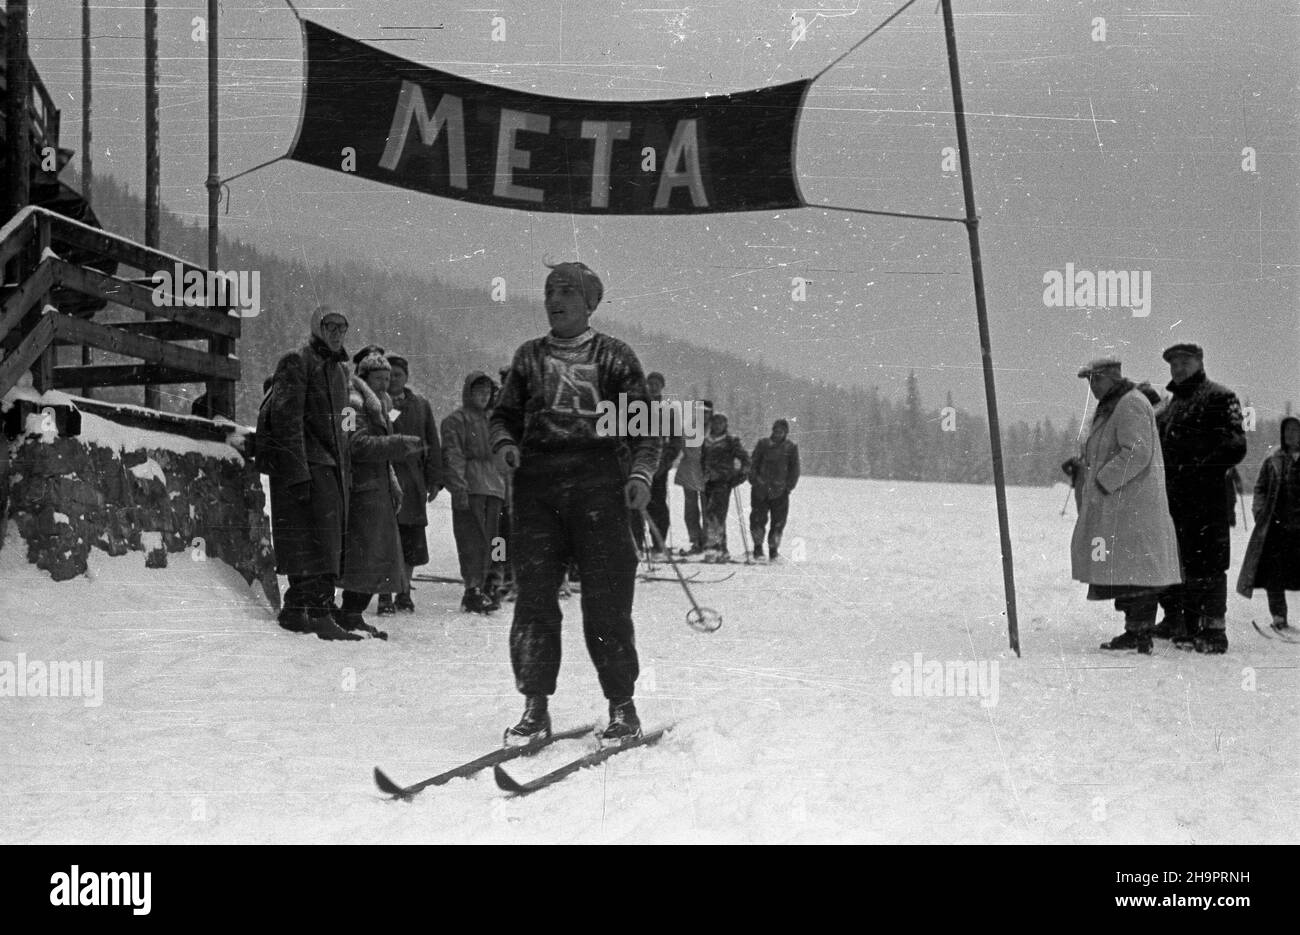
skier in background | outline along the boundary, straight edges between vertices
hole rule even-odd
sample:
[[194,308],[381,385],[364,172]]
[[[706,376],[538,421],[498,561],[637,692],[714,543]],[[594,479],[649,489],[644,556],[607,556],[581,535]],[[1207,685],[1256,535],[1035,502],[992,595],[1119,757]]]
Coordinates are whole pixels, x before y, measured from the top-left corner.
[[[682,449],[684,441],[683,428],[669,411],[662,415],[663,421],[660,425],[660,432],[664,440],[660,461],[651,484],[651,499],[646,512],[660,534],[659,540],[666,544],[670,526],[670,516],[667,499],[667,474]],[[648,537],[643,518],[639,512],[631,511],[631,523],[634,539],[642,549],[648,553],[651,561],[664,562],[668,559],[658,548],[652,535]],[[653,372],[646,377],[647,386],[651,402],[658,405],[662,402],[665,380],[661,373]]]
[[640,511],[649,504],[651,480],[658,466],[662,440],[654,436],[623,438],[596,433],[601,401],[647,402],[645,379],[637,356],[625,343],[591,329],[588,322],[604,294],[602,281],[583,263],[569,262],[553,266],[545,282],[545,306],[550,326],[549,335],[525,342],[516,352],[492,420],[492,445],[503,471],[514,469],[514,526],[510,549],[518,588],[509,646],[517,689],[526,697],[521,721],[505,731],[505,744],[522,745],[550,736],[549,696],[555,692],[560,665],[562,613],[557,592],[567,564],[575,557],[582,574],[581,603],[586,644],[609,706],[609,723],[600,733],[602,744],[621,744],[642,736],[633,696],[639,669],[632,616],[637,558],[628,523],[628,509]]
[[[701,445],[684,445],[673,483],[682,487],[685,502],[684,511],[684,520],[690,544],[689,548],[682,551],[682,556],[694,556],[704,553],[705,543],[703,524],[704,502],[704,482]],[[713,405],[711,400],[701,400],[700,405],[701,417],[706,430],[711,423]]]
[[725,414],[718,412],[712,415],[710,422],[710,434],[701,445],[701,461],[705,484],[705,539],[706,549],[704,561],[710,563],[725,563],[730,560],[726,540],[726,522],[732,490],[746,481],[749,469],[749,456],[738,437],[728,434],[728,420]]
[[789,510],[789,497],[797,484],[800,474],[798,446],[788,438],[788,420],[778,419],[773,423],[771,436],[760,440],[756,445],[750,461],[749,480],[751,487],[750,529],[753,543],[753,556],[757,561],[763,558],[762,544],[770,510],[771,527],[768,533],[768,560],[776,561]]

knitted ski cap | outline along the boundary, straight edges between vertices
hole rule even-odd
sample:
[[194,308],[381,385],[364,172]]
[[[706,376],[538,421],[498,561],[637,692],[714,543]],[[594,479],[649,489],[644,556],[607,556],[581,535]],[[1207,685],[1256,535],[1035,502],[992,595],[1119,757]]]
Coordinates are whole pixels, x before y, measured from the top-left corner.
[[775,431],[778,427],[783,428],[788,432],[789,428],[788,420],[782,418],[778,418],[773,422],[772,430]]
[[391,366],[381,350],[371,350],[371,352],[362,357],[356,364],[356,374],[363,379],[371,372],[382,370],[387,371],[391,370]]
[[409,375],[410,370],[408,361],[405,358],[395,354],[389,354],[387,359],[392,368],[401,370]]
[[362,360],[374,354],[384,355],[385,352],[383,347],[373,344],[362,347],[357,353],[353,355],[352,360],[354,366],[359,366]]
[[323,326],[325,318],[338,318],[347,326],[349,320],[340,312],[328,306],[319,306],[312,313],[310,319],[310,330],[312,335],[324,341]]
[[578,288],[583,294],[588,310],[594,310],[603,298],[603,284],[597,275],[583,263],[574,261],[555,264],[546,264],[551,271],[547,278],[548,283],[555,279],[566,282]]

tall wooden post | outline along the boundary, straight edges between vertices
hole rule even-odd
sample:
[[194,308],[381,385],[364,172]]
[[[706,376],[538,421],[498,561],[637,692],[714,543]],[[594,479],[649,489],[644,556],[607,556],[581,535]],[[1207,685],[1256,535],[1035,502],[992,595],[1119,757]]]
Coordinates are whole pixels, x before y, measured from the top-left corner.
[[[92,125],[91,121],[92,105],[91,44],[91,23],[90,0],[82,0],[82,34],[81,41],[82,63],[82,122],[81,145],[81,193],[88,204],[93,205]],[[93,363],[93,353],[90,345],[82,345],[81,364],[87,367]],[[92,396],[93,387],[82,385],[81,395],[88,398]]]
[[[160,177],[159,107],[158,77],[157,0],[145,0],[145,132],[146,136],[145,229],[145,246],[159,249]],[[144,407],[156,410],[160,408],[160,391],[157,385],[146,385],[144,392]],[[146,313],[146,320],[154,318],[152,314]],[[173,289],[178,288],[179,284],[173,284]]]
[[[208,0],[208,173],[206,184],[208,195],[208,269],[218,270],[218,249],[219,245],[218,212],[221,182],[219,173],[218,144],[218,0]],[[232,380],[209,381],[207,388],[210,414],[224,416],[233,420],[235,416],[235,387]],[[218,337],[209,339],[209,352],[224,357],[234,352],[235,346],[233,339]]]
[[965,214],[970,248],[989,428],[1001,547],[1008,630],[1010,648],[1020,655],[1014,576],[1005,487],[1005,481],[989,328],[987,314],[978,227],[979,219],[976,213],[970,160],[951,0],[942,1],[952,92],[965,204]]
[[5,186],[5,204],[0,223],[6,222],[16,213],[30,203],[30,170],[31,158],[28,125],[28,110],[31,93],[28,54],[28,0],[10,0],[7,4],[6,55],[6,70],[7,92],[5,103],[7,178]]

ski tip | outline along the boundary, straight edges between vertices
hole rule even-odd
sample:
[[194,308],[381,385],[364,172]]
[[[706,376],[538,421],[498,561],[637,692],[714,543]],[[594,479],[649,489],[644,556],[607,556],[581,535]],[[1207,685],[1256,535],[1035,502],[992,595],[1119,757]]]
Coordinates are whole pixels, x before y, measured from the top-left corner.
[[501,790],[514,794],[517,794],[523,791],[523,786],[515,780],[498,764],[494,768],[494,776],[496,783]]
[[374,779],[379,790],[385,794],[403,800],[409,801],[410,797],[403,788],[394,782],[381,770],[377,766],[374,769]]

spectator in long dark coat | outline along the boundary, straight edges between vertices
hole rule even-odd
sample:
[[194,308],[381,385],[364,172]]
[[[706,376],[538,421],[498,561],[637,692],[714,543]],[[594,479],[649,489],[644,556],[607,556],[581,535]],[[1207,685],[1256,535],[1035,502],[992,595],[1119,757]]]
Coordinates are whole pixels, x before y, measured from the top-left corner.
[[342,424],[347,400],[346,354],[341,345],[349,323],[343,314],[322,305],[311,314],[309,342],[300,349],[283,356],[277,364],[258,423],[258,460],[261,471],[269,475],[273,539],[278,573],[288,576],[289,584],[279,616],[280,627],[296,632],[313,632],[324,640],[354,640],[362,637],[340,629],[333,617],[335,583],[340,573],[351,476],[349,452]]
[[770,511],[771,525],[767,540],[769,560],[774,561],[779,557],[779,548],[788,515],[790,494],[796,487],[800,474],[798,446],[787,437],[789,427],[786,419],[778,419],[773,423],[771,437],[760,440],[756,445],[750,461],[751,506],[750,525],[755,559],[761,559],[764,533]]
[[[705,481],[702,464],[702,444],[684,444],[673,482],[682,488],[684,500],[684,520],[690,544],[683,554],[689,556],[701,554],[705,548],[705,539],[703,526]],[[697,418],[702,418],[704,431],[708,432],[712,415],[712,401],[701,400]],[[725,529],[722,545],[725,551]]]
[[1162,354],[1170,366],[1172,381],[1166,387],[1173,394],[1156,414],[1165,462],[1169,510],[1176,529],[1184,582],[1159,598],[1166,617],[1153,635],[1194,647],[1199,652],[1221,653],[1227,650],[1226,621],[1227,570],[1230,559],[1230,526],[1234,512],[1225,495],[1226,473],[1243,459],[1247,448],[1239,402],[1233,391],[1208,379],[1203,366],[1203,350],[1198,345],[1186,343],[1171,346]]
[[392,593],[405,579],[397,517],[401,502],[401,487],[393,467],[421,449],[424,443],[419,436],[395,434],[388,414],[391,404],[386,392],[391,369],[381,349],[374,349],[356,362],[357,376],[352,377],[349,386],[349,406],[354,429],[348,439],[352,465],[352,481],[341,586],[343,590],[339,624],[347,630],[362,630],[378,636],[380,632],[363,620],[372,595]]
[[411,595],[411,580],[414,568],[429,563],[426,535],[427,524],[427,504],[435,499],[442,485],[442,458],[436,419],[427,399],[411,390],[408,384],[409,362],[399,355],[388,355],[391,368],[389,394],[396,417],[392,420],[394,432],[420,437],[425,445],[423,450],[394,465],[402,490],[402,505],[397,517],[404,563],[404,587],[394,603],[389,595],[380,595],[379,610],[380,615],[398,610],[414,612],[414,605]]
[[1254,490],[1252,506],[1255,522],[1236,588],[1244,597],[1251,598],[1253,588],[1263,588],[1267,594],[1273,628],[1288,631],[1286,590],[1300,590],[1300,419],[1286,416],[1281,423],[1281,445],[1262,464]]

